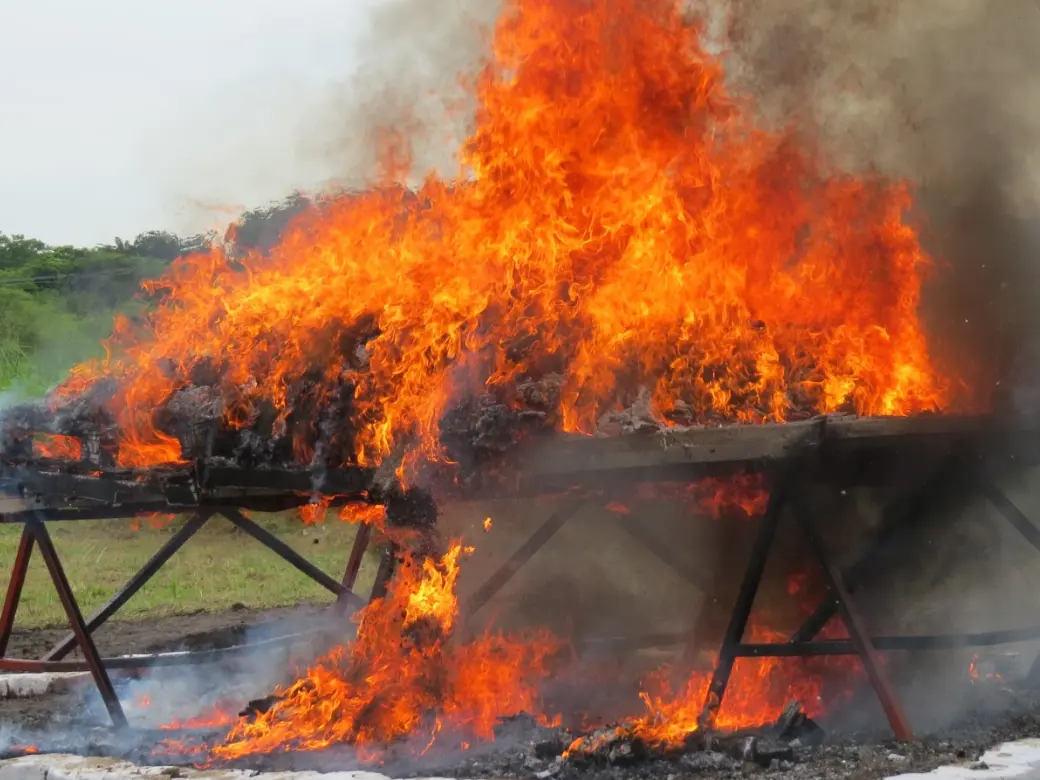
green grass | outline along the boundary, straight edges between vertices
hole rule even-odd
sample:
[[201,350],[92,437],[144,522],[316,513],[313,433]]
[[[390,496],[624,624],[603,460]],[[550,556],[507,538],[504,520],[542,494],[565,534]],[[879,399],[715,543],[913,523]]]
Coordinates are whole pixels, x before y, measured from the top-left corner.
[[[220,612],[240,603],[251,608],[269,608],[307,603],[331,603],[332,595],[251,537],[239,531],[222,517],[214,517],[120,610],[118,617],[150,617],[206,611]],[[144,519],[136,531],[128,519],[47,524],[84,615],[104,603],[173,533],[181,520],[164,529],[151,528]],[[296,517],[250,514],[255,520],[338,580],[342,575],[357,528],[331,517],[325,524],[306,526]],[[32,558],[16,619],[16,627],[38,627],[65,624],[65,616],[37,550]],[[6,571],[13,561],[22,527],[0,525],[0,570]],[[363,564],[357,588],[363,593],[370,587],[376,568],[374,556]],[[6,577],[0,577],[0,588],[6,584]]]

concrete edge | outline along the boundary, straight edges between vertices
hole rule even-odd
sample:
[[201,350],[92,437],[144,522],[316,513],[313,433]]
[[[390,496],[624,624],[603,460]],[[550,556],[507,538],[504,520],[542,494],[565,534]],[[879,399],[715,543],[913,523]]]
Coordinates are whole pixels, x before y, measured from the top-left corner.
[[986,752],[979,761],[940,767],[928,773],[911,773],[891,776],[886,780],[1012,780],[1040,780],[1040,738],[1031,738],[1004,743]]
[[[310,771],[257,773],[251,771],[219,769],[206,770],[166,767],[143,767],[121,760],[105,758],[88,758],[72,755],[49,754],[27,756],[0,761],[0,780],[125,780],[246,780],[250,778],[257,780],[390,780],[385,775],[364,771],[343,771],[324,773]],[[423,780],[448,780],[444,778],[427,778]]]
[[0,699],[25,698],[46,695],[44,694],[66,692],[90,680],[89,672],[52,672],[50,673],[14,673],[0,675]]
[[[259,780],[390,780],[385,775],[365,771],[311,772],[287,772],[256,773],[248,771],[219,769],[201,770],[167,767],[143,767],[121,760],[101,758],[88,758],[72,755],[48,754],[25,756],[0,762],[0,780],[245,780],[250,777]],[[929,773],[912,773],[890,776],[887,780],[1040,780],[1040,737],[1005,743],[986,752],[979,761],[941,767]],[[427,778],[423,780],[446,780],[442,778]]]
[[[53,693],[63,693],[77,686],[91,681],[90,673],[85,671],[78,672],[55,672],[27,673],[17,672],[0,674],[0,699],[33,697]],[[190,651],[169,651],[152,654],[131,654],[118,656],[122,659],[129,659],[159,657],[177,657],[190,655]]]

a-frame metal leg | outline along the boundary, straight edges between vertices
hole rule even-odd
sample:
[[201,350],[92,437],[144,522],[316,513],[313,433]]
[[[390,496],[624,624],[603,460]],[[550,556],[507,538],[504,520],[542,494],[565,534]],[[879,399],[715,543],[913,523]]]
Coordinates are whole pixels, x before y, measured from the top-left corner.
[[35,539],[29,526],[24,525],[12,570],[10,576],[6,595],[0,616],[0,658],[4,657],[8,646],[25,579],[34,545]]
[[[1000,513],[1036,550],[1040,552],[1040,531],[1026,515],[992,481],[986,481],[981,486],[984,496]],[[1040,684],[1040,654],[1033,661],[1026,678],[1029,683]]]
[[340,613],[345,612],[351,602],[344,594],[348,593],[353,594],[364,556],[368,549],[371,540],[372,528],[370,524],[362,523],[357,529],[355,537],[341,583],[343,590],[337,597],[336,608]]
[[834,604],[845,625],[851,640],[863,664],[869,680],[877,695],[894,734],[898,740],[906,742],[914,741],[914,735],[901,704],[893,688],[879,656],[872,643],[863,621],[851,600],[839,568],[830,563],[814,520],[805,506],[800,503],[795,506],[797,519],[824,576],[829,598]]
[[391,540],[383,548],[379,564],[370,595],[369,602],[386,597],[389,585],[397,566],[397,545]]
[[[792,487],[777,479],[772,489],[769,504],[760,525],[723,641],[701,715],[701,728],[708,730],[713,728],[727,688],[735,661],[743,647],[743,637],[779,524],[781,513]],[[894,692],[861,618],[852,603],[840,572],[830,564],[814,522],[796,492],[791,498],[795,515],[824,576],[828,592],[827,600],[844,621],[853,645],[863,662],[868,676],[896,737],[904,741],[912,741],[914,737],[900,703]]]
[[499,567],[469,598],[467,606],[467,621],[471,618],[497,594],[534,555],[548,543],[585,502],[585,498],[573,498],[567,500],[550,515],[546,520],[512,556]]
[[338,581],[327,574],[305,558],[284,542],[259,525],[243,515],[238,509],[227,507],[218,511],[240,529],[274,552],[298,570],[346,602],[361,605],[360,599],[347,589]]
[[735,650],[741,644],[775,536],[785,501],[782,484],[776,482],[772,487],[767,508],[760,521],[759,530],[752,549],[749,560],[728,624],[700,717],[701,729],[713,729],[737,656]]
[[[90,615],[86,622],[86,628],[91,633],[103,624],[140,590],[183,545],[199,531],[213,514],[212,510],[199,510],[168,540],[159,549],[125,585],[111,597],[109,601]],[[42,659],[46,661],[61,660],[76,646],[76,635],[70,632],[53,646]]]
[[115,727],[126,728],[127,722],[109,675],[104,667],[96,646],[85,622],[48,531],[44,522],[40,520],[29,520],[26,525],[35,537],[60,600],[65,610],[70,626]]

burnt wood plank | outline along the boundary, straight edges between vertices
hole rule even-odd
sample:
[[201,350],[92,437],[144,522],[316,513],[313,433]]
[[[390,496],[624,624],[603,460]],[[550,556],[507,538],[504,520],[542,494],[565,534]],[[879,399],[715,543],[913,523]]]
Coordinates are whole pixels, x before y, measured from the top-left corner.
[[985,433],[995,424],[991,418],[926,415],[918,417],[867,417],[827,416],[789,423],[747,424],[658,430],[613,437],[559,435],[530,448],[520,454],[519,467],[526,476],[590,475],[596,472],[684,465],[700,465],[782,460],[800,455],[823,445],[862,447],[912,438],[959,437]]
[[558,436],[521,454],[521,470],[528,475],[579,474],[655,466],[736,462],[782,459],[820,443],[823,427],[819,419],[785,424],[737,425],[717,427],[703,427],[678,430],[664,430],[610,437]]

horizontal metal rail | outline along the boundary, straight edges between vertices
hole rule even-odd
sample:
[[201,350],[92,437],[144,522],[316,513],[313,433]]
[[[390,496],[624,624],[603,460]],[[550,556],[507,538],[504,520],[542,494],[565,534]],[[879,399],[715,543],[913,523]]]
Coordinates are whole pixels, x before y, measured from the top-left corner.
[[[172,652],[111,657],[100,659],[107,670],[132,670],[159,667],[195,665],[219,661],[226,657],[237,653],[279,649],[328,632],[326,628],[305,631],[244,644],[206,650]],[[19,672],[70,672],[89,671],[86,662],[81,660],[49,661],[6,657],[0,659],[0,671]]]
[[[1020,628],[956,634],[892,636],[877,636],[869,639],[874,649],[886,651],[911,650],[946,650],[996,646],[1040,639],[1040,625]],[[831,639],[814,641],[767,643],[740,643],[735,650],[736,657],[806,657],[826,655],[855,655],[856,651],[849,639]],[[577,643],[583,648],[608,650],[633,649],[679,645],[689,641],[688,633],[655,633],[631,637],[596,637],[583,639]]]

